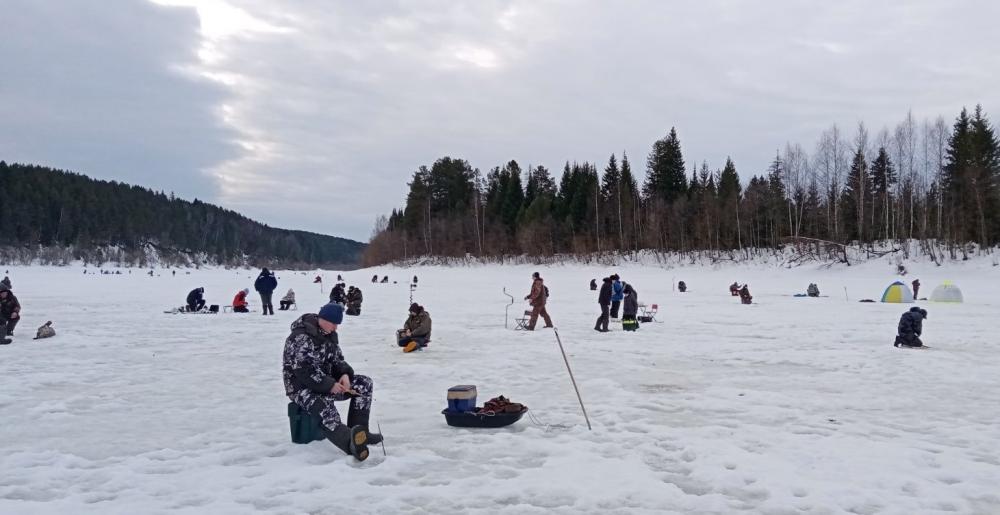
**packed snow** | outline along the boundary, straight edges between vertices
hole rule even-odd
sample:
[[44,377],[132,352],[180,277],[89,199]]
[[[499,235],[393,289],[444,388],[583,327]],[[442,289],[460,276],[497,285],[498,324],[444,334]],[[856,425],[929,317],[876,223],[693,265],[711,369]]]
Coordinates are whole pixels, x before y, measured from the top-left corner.
[[[347,317],[339,332],[344,353],[357,372],[375,381],[374,416],[386,438],[386,457],[378,447],[360,464],[325,441],[291,444],[281,374],[282,349],[290,322],[324,303],[337,272],[323,272],[324,290],[312,282],[317,272],[280,272],[276,301],[290,286],[298,293],[298,310],[265,317],[258,314],[178,315],[163,312],[182,304],[189,290],[204,285],[209,303],[225,305],[257,276],[249,270],[134,271],[115,275],[83,274],[81,267],[9,267],[9,274],[24,311],[13,343],[0,349],[0,513],[14,513],[536,513],[1000,513],[1000,339],[996,338],[1000,269],[979,261],[943,265],[911,264],[905,282],[920,278],[922,298],[947,279],[963,289],[965,304],[918,303],[929,311],[922,338],[931,350],[905,350],[892,347],[898,317],[912,305],[857,302],[863,298],[877,299],[896,277],[891,262],[875,261],[849,267],[750,265],[659,267],[652,265],[471,266],[368,269],[343,273],[348,283],[362,287],[365,298],[361,317]],[[506,428],[478,430],[449,427],[441,414],[449,386],[477,384],[480,403],[500,393],[529,407],[531,415]],[[636,333],[593,331],[599,309],[588,282],[614,272],[636,287],[641,303],[659,305],[658,323],[645,323]],[[536,269],[552,291],[549,304],[594,427],[588,431],[552,330],[512,331]],[[391,339],[406,317],[412,275],[420,276],[414,296],[434,317],[433,341],[426,350],[404,355]],[[732,281],[748,282],[755,304],[743,305],[727,292]],[[52,319],[58,336],[33,342],[35,328]],[[505,328],[505,286],[515,297],[509,328]],[[797,298],[811,281],[819,284],[823,298]],[[390,276],[390,284],[370,284],[374,273]],[[681,295],[673,286],[682,279],[690,289]]]

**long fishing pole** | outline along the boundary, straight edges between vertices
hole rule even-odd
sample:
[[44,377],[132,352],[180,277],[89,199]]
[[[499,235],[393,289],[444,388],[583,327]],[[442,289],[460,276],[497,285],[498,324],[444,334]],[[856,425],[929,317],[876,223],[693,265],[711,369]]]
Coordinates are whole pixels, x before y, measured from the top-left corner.
[[579,390],[562,344],[557,328],[553,328],[561,353],[575,391],[588,427],[588,430],[592,430],[591,424],[588,416]]

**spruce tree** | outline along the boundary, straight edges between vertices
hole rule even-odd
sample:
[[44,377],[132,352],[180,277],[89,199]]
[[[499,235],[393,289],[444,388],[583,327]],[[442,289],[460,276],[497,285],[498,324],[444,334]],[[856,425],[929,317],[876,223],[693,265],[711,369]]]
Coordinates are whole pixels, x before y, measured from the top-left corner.
[[671,128],[669,134],[664,138],[655,142],[647,160],[647,177],[644,186],[644,193],[647,198],[657,198],[670,203],[686,194],[687,184],[685,175],[686,170],[678,137],[675,128]]

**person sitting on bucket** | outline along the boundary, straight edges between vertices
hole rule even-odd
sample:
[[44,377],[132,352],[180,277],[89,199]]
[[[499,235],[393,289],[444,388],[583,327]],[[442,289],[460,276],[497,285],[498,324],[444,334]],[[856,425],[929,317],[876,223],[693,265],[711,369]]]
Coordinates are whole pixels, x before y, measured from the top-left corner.
[[922,333],[922,321],[927,318],[927,310],[917,307],[913,307],[901,316],[898,326],[898,332],[894,344],[895,347],[922,347],[923,345],[919,337]]
[[245,288],[237,293],[233,299],[232,308],[234,312],[241,313],[249,313],[247,297],[249,293],[249,289]]
[[[368,446],[382,442],[382,435],[368,431],[373,389],[373,382],[368,376],[358,375],[346,361],[340,348],[337,332],[338,325],[343,321],[343,306],[330,303],[322,307],[318,314],[305,314],[291,324],[291,333],[286,340],[283,355],[283,380],[287,397],[304,410],[321,420],[323,433],[333,445],[362,462],[368,457]],[[350,403],[346,425],[342,420],[334,402],[349,399]]]
[[426,347],[430,339],[432,327],[432,321],[429,314],[423,307],[416,303],[412,303],[409,309],[409,315],[407,319],[404,323],[404,328],[397,333],[398,337],[398,346],[403,347],[403,351],[408,353],[421,348]]

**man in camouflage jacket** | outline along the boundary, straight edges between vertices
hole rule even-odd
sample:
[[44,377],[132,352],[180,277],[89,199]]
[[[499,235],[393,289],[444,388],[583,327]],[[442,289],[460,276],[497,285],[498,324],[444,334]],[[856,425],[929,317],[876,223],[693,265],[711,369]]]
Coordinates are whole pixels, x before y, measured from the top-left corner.
[[[291,333],[285,343],[283,358],[283,378],[287,397],[297,405],[322,421],[324,433],[334,445],[359,460],[364,460],[368,457],[367,445],[379,443],[382,439],[380,434],[367,432],[372,399],[373,383],[369,377],[355,374],[353,369],[346,361],[340,348],[336,328],[343,320],[343,307],[332,303],[324,306],[318,314],[305,314],[291,324]],[[334,402],[349,399],[350,403],[346,426],[343,422]]]

